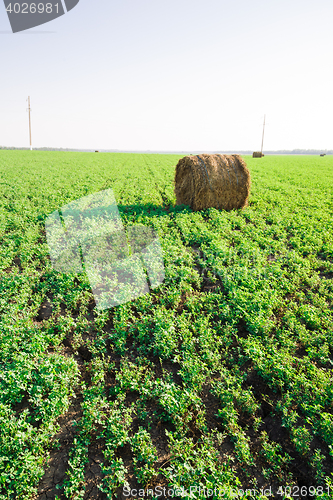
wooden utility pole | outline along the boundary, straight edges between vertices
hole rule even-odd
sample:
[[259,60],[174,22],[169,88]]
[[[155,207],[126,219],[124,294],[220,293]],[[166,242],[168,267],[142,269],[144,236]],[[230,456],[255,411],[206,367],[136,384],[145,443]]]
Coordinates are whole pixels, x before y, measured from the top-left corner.
[[30,146],[30,150],[32,150],[32,146],[31,131],[31,116],[30,99],[30,95],[28,98],[28,104],[29,120],[29,134]]
[[261,150],[261,154],[262,156],[263,148],[264,135],[265,121],[265,115],[264,115],[263,130],[262,139]]

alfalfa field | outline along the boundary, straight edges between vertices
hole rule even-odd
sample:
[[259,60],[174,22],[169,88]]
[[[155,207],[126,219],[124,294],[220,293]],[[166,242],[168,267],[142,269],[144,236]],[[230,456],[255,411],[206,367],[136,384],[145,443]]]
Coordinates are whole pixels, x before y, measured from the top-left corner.
[[[177,155],[0,151],[0,499],[41,500],[56,499],[171,498],[330,499],[333,493],[333,331],[332,314],[333,292],[333,156],[266,156],[260,159],[244,157],[253,178],[249,205],[241,210],[224,211],[212,208],[194,213],[187,205],[176,206],[173,184]],[[156,229],[163,253],[165,280],[148,294],[109,309],[98,311],[86,273],[62,273],[52,268],[44,225],[49,214],[72,201],[109,188],[113,190],[124,227],[138,223]]]

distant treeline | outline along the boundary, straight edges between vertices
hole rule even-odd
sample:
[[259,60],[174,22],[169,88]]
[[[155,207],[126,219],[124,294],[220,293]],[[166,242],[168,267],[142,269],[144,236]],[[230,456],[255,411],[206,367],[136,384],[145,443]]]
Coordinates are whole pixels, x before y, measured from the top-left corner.
[[295,149],[293,150],[288,150],[268,151],[264,151],[264,154],[308,154],[312,155],[319,154],[325,154],[330,155],[328,154],[333,154],[333,150],[320,150],[308,149],[310,150],[304,149]]
[[[289,150],[263,151],[265,155],[273,155],[277,154],[292,155],[302,154],[315,155],[324,154],[328,155],[333,154],[333,150],[302,149],[295,149]],[[137,153],[144,153],[179,154],[189,154],[187,151],[174,151],[138,150],[119,150],[115,149],[111,150],[99,149],[98,152]],[[33,148],[34,151],[53,151],[76,152],[92,152],[97,151],[92,149],[81,149],[61,148],[44,147],[40,148]],[[241,151],[234,150],[230,151],[198,151],[190,154],[196,154],[205,152],[208,153],[231,154],[233,153],[247,155],[252,155],[253,151]],[[31,148],[23,147],[12,147],[0,146],[0,150],[28,150]]]
[[[34,151],[66,151],[70,151],[74,152],[78,151],[87,152],[91,152],[94,150],[88,149],[79,149],[61,148],[43,147],[41,148],[33,148]],[[12,147],[0,146],[0,150],[30,150],[30,148],[26,147]]]

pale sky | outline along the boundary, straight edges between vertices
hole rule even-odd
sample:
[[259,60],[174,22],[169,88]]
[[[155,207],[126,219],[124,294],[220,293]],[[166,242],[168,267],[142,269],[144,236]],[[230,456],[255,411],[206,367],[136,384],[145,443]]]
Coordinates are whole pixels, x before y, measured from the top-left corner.
[[333,149],[333,29],[333,2],[329,0],[167,0],[81,0],[73,10],[49,23],[24,32],[12,34],[4,5],[0,2],[0,44],[1,67],[0,90],[0,146],[29,147],[27,97],[31,95],[33,146],[96,149],[193,151],[236,150],[260,150],[263,118],[266,113],[264,150],[305,148]]

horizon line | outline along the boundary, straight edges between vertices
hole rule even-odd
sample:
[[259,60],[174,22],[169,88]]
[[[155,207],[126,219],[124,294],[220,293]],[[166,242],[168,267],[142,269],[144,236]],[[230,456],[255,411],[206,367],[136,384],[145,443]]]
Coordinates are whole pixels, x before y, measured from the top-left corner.
[[[186,153],[193,154],[201,154],[205,153],[216,154],[222,154],[226,153],[233,154],[251,154],[255,151],[249,150],[183,150],[156,150],[144,149],[140,150],[136,149],[131,150],[119,149],[94,149],[90,148],[86,149],[80,148],[72,148],[50,147],[43,146],[41,147],[31,148],[35,151],[57,151],[82,152],[125,153],[135,153],[170,154],[181,154]],[[293,149],[263,150],[264,154],[284,153],[305,154],[311,154],[320,153],[333,154],[333,149],[312,149],[297,148]],[[0,150],[30,150],[30,147],[0,146]],[[188,152],[193,151],[193,153]]]

